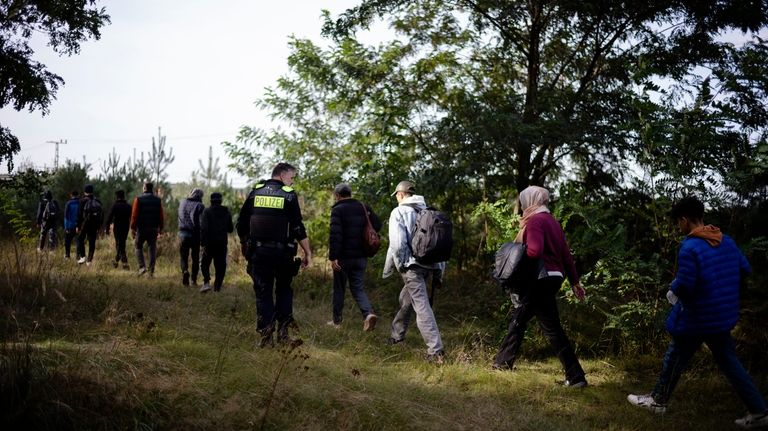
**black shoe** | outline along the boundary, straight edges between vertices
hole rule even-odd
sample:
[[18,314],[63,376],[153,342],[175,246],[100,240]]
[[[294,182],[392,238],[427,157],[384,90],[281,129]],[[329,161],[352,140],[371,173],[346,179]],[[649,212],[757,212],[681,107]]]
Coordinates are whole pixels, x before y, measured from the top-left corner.
[[116,260],[114,263],[113,261],[113,266],[114,268],[118,268],[119,264]]
[[288,328],[293,326],[295,329],[297,326],[293,320],[291,320],[280,322],[278,326],[277,337],[277,342],[282,344],[290,342],[291,340],[288,334]]
[[404,342],[404,339],[397,340],[397,339],[391,337],[387,339],[386,344],[391,346],[394,345]]
[[491,365],[492,370],[501,371],[512,371],[513,367],[508,364],[504,363],[500,364],[495,362]]
[[583,377],[579,379],[570,380],[566,380],[562,382],[560,382],[564,387],[575,388],[573,389],[583,388],[587,386],[588,386],[588,382]]
[[274,329],[274,325],[270,325],[264,329],[257,331],[261,334],[261,338],[257,344],[259,348],[263,348],[268,346],[274,346],[273,335]]
[[185,286],[189,286],[189,282],[190,276],[189,272],[185,271],[184,270],[182,280],[182,284]]
[[438,365],[443,365],[445,362],[445,357],[444,352],[441,350],[433,354],[428,354],[426,358],[428,362]]

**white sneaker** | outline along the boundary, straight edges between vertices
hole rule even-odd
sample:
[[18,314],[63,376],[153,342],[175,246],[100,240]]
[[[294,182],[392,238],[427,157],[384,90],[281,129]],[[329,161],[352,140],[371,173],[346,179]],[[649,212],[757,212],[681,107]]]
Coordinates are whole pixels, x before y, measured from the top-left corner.
[[91,266],[92,264],[92,262],[91,261],[87,261],[86,264],[87,266]]
[[86,263],[86,257],[81,257],[77,262],[78,264],[82,264]]
[[744,417],[735,420],[735,424],[743,428],[752,429],[750,428],[768,427],[768,411],[756,414],[748,414]]
[[665,413],[667,408],[665,405],[657,403],[654,399],[651,394],[639,395],[631,394],[627,396],[627,400],[633,405],[647,409],[655,413],[661,414]]
[[335,323],[332,319],[331,321],[326,322],[326,325],[333,327],[335,329],[341,329],[343,325]]
[[371,313],[366,316],[366,317],[364,321],[363,330],[367,332],[372,331],[375,327],[378,318],[375,314]]
[[201,293],[205,293],[211,290],[212,288],[209,283],[204,283],[202,287],[200,288],[199,292]]

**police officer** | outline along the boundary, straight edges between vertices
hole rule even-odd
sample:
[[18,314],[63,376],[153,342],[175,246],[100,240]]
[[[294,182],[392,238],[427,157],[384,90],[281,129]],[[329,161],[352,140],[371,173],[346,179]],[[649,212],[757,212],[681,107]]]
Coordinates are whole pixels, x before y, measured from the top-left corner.
[[[240,211],[237,224],[237,232],[241,242],[241,250],[249,264],[249,273],[253,281],[256,298],[257,318],[257,329],[261,335],[260,348],[273,343],[273,333],[277,324],[278,342],[288,341],[288,328],[293,321],[292,311],[293,293],[291,286],[292,279],[298,272],[298,263],[303,269],[311,265],[312,256],[309,242],[303,222],[297,196],[292,186],[297,169],[290,164],[280,162],[272,170],[272,178],[254,186]],[[304,253],[300,262],[293,260],[297,253],[296,241]],[[275,297],[273,302],[273,284]]]

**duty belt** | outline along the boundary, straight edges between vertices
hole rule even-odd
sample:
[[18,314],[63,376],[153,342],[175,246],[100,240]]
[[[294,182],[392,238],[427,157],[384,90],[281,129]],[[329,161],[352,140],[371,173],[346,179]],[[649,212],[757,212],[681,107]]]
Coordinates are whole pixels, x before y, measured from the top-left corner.
[[275,241],[253,241],[252,244],[255,247],[262,247],[279,249],[290,248],[295,248],[295,243],[287,243]]

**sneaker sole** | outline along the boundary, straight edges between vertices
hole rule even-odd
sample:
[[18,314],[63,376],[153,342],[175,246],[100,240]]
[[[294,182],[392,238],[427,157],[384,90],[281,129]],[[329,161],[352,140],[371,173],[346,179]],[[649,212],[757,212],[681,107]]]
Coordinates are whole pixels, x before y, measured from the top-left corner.
[[371,331],[376,328],[375,327],[378,319],[376,315],[371,314],[365,319],[364,323],[363,330],[367,332]]

